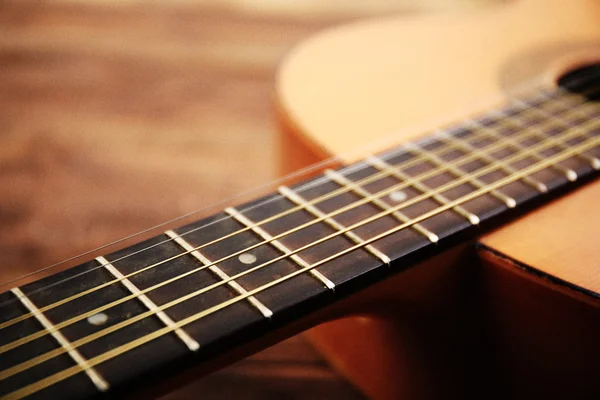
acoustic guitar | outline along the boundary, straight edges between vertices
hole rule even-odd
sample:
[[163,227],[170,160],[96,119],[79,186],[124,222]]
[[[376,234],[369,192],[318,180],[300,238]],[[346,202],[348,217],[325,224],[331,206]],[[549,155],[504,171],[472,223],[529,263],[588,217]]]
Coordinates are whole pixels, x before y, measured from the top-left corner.
[[229,207],[203,219],[162,231],[147,239],[0,294],[0,397],[8,399],[151,397],[303,331],[342,373],[370,398],[598,398],[600,394],[600,267],[598,246],[600,183],[594,180],[600,168],[600,2],[589,0],[559,1],[520,0],[472,13],[406,18],[391,17],[335,28],[307,41],[290,54],[280,68],[276,90],[277,109],[282,128],[281,170],[287,172],[326,159],[331,160],[294,175],[261,198]]

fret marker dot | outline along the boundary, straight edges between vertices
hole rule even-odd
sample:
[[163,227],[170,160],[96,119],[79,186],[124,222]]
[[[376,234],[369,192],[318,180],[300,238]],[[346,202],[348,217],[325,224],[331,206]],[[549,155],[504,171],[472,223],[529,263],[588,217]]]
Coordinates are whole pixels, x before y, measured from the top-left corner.
[[480,222],[480,221],[479,217],[473,214],[472,213],[469,217],[469,221],[474,225],[478,225]]
[[88,317],[87,320],[90,324],[97,326],[98,326],[102,325],[106,323],[108,319],[107,315],[103,313],[99,313]]
[[247,253],[243,253],[238,257],[239,261],[246,265],[253,264],[258,259],[253,254]]
[[389,194],[389,197],[392,201],[397,202],[401,202],[407,199],[408,196],[403,192],[401,191],[394,191]]

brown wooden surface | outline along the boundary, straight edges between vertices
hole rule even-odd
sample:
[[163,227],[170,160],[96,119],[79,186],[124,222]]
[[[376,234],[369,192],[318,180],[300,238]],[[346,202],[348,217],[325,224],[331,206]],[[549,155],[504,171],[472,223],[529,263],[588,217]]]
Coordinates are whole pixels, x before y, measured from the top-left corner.
[[[277,148],[272,103],[272,88],[277,65],[285,53],[299,41],[327,26],[369,14],[407,8],[406,1],[394,2],[380,1],[374,10],[355,0],[334,4],[283,2],[189,1],[163,1],[91,2],[14,0],[0,3],[0,283],[216,202],[268,181],[276,176]],[[207,398],[361,398],[357,393],[333,371],[302,337],[297,337],[164,397],[168,399]]]

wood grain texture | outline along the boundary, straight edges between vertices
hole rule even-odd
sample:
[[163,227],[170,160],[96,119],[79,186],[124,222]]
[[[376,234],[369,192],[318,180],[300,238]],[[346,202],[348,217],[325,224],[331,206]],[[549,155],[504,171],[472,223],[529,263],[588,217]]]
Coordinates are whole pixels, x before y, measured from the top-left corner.
[[254,7],[234,1],[124,2],[75,2],[66,0],[26,1],[2,1],[0,18],[0,181],[3,191],[0,201],[0,265],[13,265],[0,271],[0,281],[7,280],[224,199],[264,183],[277,176],[278,146],[272,108],[272,93],[277,64],[296,43],[323,28],[367,14],[417,8],[407,0],[368,11],[351,1],[327,12],[317,3],[305,4],[299,9],[290,3],[258,4]]
[[[53,263],[260,185],[276,177],[277,144],[272,112],[272,89],[277,63],[294,44],[322,28],[375,11],[350,3],[323,11],[317,2],[299,9],[292,3],[263,3],[250,8],[243,2],[221,1],[94,2],[5,0],[0,6],[0,224],[0,283]],[[211,398],[315,398],[360,398],[300,337],[173,393],[166,398],[195,398],[197,393],[209,394]],[[376,12],[407,8],[406,4],[382,4]]]

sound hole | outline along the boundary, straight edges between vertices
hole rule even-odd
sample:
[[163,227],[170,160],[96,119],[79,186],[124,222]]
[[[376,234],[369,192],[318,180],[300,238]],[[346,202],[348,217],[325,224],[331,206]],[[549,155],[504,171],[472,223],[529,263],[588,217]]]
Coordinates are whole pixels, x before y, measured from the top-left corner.
[[592,64],[574,70],[564,75],[559,80],[557,84],[570,92],[583,95],[591,101],[600,101],[600,64]]

